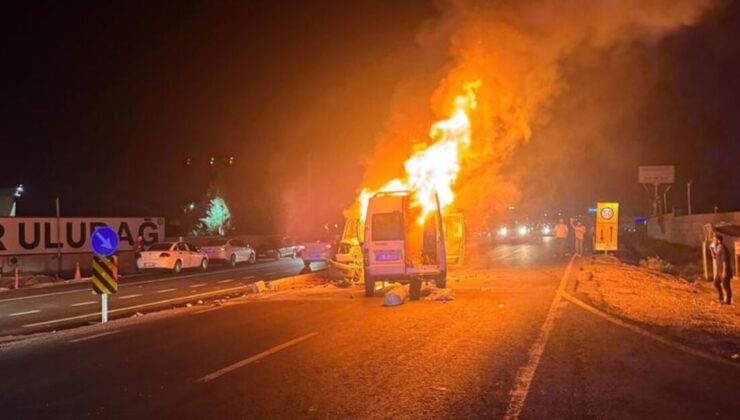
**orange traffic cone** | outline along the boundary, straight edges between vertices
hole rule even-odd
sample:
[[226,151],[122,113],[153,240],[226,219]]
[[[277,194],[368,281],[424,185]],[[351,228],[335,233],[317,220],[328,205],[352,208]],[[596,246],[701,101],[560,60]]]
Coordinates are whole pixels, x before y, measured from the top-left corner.
[[77,263],[76,264],[76,268],[74,276],[74,280],[81,280],[81,274],[79,262]]
[[16,266],[14,273],[14,284],[13,288],[16,289],[20,288],[19,287],[19,270]]

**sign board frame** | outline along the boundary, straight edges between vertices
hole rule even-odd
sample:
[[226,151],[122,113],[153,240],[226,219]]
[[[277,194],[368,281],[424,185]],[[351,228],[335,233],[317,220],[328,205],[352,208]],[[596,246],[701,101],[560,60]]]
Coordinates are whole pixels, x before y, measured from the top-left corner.
[[91,235],[97,227],[108,226],[112,228],[117,232],[120,239],[119,251],[133,251],[138,236],[142,236],[142,245],[150,245],[165,240],[165,219],[161,217],[96,217],[92,218],[70,217],[63,217],[58,219],[53,217],[0,217],[0,256],[15,256],[61,254],[90,254]]
[[675,165],[651,165],[649,166],[639,166],[638,171],[638,181],[642,184],[652,184],[656,185],[661,184],[673,184],[675,181]]

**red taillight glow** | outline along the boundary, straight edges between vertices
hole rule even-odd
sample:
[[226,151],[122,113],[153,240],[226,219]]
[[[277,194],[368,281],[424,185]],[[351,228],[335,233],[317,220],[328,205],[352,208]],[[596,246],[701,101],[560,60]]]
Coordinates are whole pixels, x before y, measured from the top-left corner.
[[159,257],[161,258],[165,258],[170,257],[170,254],[166,252],[162,252]]

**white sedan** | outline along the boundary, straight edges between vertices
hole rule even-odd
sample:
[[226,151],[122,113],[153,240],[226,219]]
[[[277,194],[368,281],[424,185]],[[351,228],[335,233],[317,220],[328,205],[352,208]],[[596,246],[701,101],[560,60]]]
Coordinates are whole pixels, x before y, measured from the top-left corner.
[[164,242],[154,244],[137,256],[137,268],[140,270],[170,270],[174,273],[179,273],[182,269],[191,268],[199,268],[206,271],[208,264],[208,256],[192,244],[184,242]]
[[208,256],[209,261],[219,261],[228,264],[233,267],[242,261],[252,265],[256,260],[256,254],[254,249],[243,241],[238,239],[215,239],[210,241],[200,249]]

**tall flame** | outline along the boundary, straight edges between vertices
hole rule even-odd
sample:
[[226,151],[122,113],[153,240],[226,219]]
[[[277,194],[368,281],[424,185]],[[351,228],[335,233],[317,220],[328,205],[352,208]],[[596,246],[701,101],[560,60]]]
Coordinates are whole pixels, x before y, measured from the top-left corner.
[[418,222],[423,223],[427,215],[435,211],[436,207],[435,193],[437,195],[442,212],[454,202],[453,187],[459,173],[462,154],[470,146],[472,134],[470,112],[476,108],[476,91],[480,84],[480,80],[464,83],[464,93],[455,97],[453,108],[449,118],[433,123],[429,131],[429,144],[422,145],[421,149],[415,152],[404,164],[406,175],[405,179],[393,179],[376,191],[365,188],[361,191],[359,199],[362,219],[366,217],[368,199],[378,192],[408,190],[413,192],[412,205],[420,207],[421,211]]

